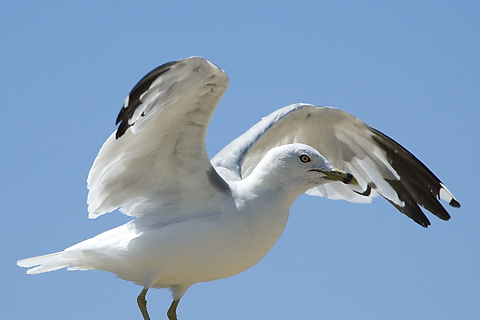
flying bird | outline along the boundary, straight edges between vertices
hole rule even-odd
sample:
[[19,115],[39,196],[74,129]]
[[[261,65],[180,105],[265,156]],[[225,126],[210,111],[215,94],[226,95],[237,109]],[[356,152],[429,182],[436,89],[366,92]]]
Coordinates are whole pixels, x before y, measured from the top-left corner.
[[370,203],[373,197],[381,196],[391,203],[396,209],[425,228],[431,224],[420,206],[444,221],[451,217],[439,201],[446,201],[450,206],[460,207],[459,203],[443,183],[420,161],[397,142],[348,113],[338,109],[302,103],[287,106],[271,113],[229,144],[209,160],[205,145],[208,125],[215,110],[229,83],[226,72],[201,57],[193,57],[160,65],[141,79],[129,93],[116,120],[117,127],[101,148],[88,175],[88,203],[89,219],[119,209],[134,220],[67,248],[63,251],[18,261],[18,266],[31,268],[26,273],[36,274],[64,268],[80,270],[105,270],[143,287],[136,301],[144,319],[150,319],[146,305],[146,293],[151,288],[169,288],[174,299],[167,313],[169,320],[177,319],[177,305],[192,284],[229,277],[246,270],[261,260],[280,237],[285,227],[291,206],[298,196],[304,193],[358,203]]

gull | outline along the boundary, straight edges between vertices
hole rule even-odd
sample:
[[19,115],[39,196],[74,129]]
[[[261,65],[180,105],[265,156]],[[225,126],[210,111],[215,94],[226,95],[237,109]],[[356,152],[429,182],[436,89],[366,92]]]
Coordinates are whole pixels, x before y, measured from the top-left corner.
[[17,265],[30,268],[26,273],[35,274],[66,268],[73,270],[105,270],[143,287],[137,301],[143,319],[150,319],[146,305],[146,293],[151,288],[169,288],[174,298],[166,314],[170,320],[177,319],[177,307],[181,298],[193,284],[229,277],[247,270],[261,260],[280,237],[286,225],[291,205],[303,193],[357,203],[370,203],[374,197],[381,196],[402,213],[425,228],[431,224],[420,206],[444,221],[451,217],[439,201],[444,200],[453,207],[460,207],[459,203],[443,183],[419,160],[397,142],[348,113],[334,108],[298,103],[274,111],[209,159],[205,148],[207,129],[212,116],[229,83],[226,73],[214,64],[200,57],[191,57],[159,66],[141,79],[129,93],[116,120],[117,130],[111,134],[98,153],[87,178],[89,219],[117,210],[135,219],[127,223],[55,253],[19,260]]

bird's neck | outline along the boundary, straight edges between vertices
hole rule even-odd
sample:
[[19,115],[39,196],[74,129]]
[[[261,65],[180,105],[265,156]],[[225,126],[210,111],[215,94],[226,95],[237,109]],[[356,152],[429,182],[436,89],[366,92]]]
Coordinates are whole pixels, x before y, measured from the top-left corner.
[[238,182],[240,187],[244,194],[244,197],[250,201],[265,203],[271,206],[275,206],[276,205],[289,209],[298,196],[299,196],[307,190],[290,181],[285,181],[281,175],[276,175],[271,172],[260,172],[256,170],[249,175],[249,176]]

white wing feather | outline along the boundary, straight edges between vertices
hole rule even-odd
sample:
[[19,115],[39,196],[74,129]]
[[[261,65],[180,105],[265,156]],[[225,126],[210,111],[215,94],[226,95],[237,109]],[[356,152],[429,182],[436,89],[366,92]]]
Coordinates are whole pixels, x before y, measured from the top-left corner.
[[357,118],[341,110],[304,104],[294,104],[278,110],[264,118],[245,133],[233,141],[223,149],[212,159],[212,163],[221,175],[233,179],[240,179],[249,175],[268,150],[279,145],[298,142],[313,146],[334,166],[352,173],[359,182],[358,186],[347,185],[340,182],[329,183],[309,190],[307,194],[359,203],[367,203],[380,194],[399,210],[423,226],[431,224],[418,206],[421,205],[445,221],[450,217],[438,200],[442,199],[454,206],[459,206],[458,202],[439,180],[416,158],[400,145],[380,132],[370,127]]
[[458,207],[459,203],[433,173],[403,147],[382,133],[370,127],[355,117],[338,109],[302,104],[294,104],[278,110],[263,119],[244,134],[233,141],[215,156],[210,164],[205,147],[205,141],[208,125],[215,109],[228,85],[228,78],[222,70],[202,58],[188,58],[160,66],[147,75],[132,89],[117,119],[119,129],[110,136],[101,149],[89,173],[88,188],[89,217],[93,218],[119,208],[127,215],[142,216],[153,212],[178,215],[201,211],[202,199],[208,199],[228,189],[227,181],[238,180],[249,175],[268,150],[278,145],[299,142],[313,146],[334,166],[352,173],[359,182],[358,186],[346,185],[339,182],[334,182],[309,190],[308,194],[367,204],[374,197],[381,195],[402,212],[423,226],[431,224],[418,206],[422,206],[445,221],[450,217],[438,200],[444,200],[454,207]]
[[127,98],[117,121],[121,122],[119,129],[110,136],[99,152],[90,171],[87,182],[89,191],[88,197],[89,217],[93,218],[121,207],[125,214],[135,216],[146,215],[153,207],[157,211],[186,211],[198,205],[196,200],[210,197],[217,192],[210,176],[215,174],[208,158],[205,147],[206,132],[212,115],[228,84],[228,76],[220,69],[202,58],[189,58],[166,64],[156,69],[143,78],[135,87]]

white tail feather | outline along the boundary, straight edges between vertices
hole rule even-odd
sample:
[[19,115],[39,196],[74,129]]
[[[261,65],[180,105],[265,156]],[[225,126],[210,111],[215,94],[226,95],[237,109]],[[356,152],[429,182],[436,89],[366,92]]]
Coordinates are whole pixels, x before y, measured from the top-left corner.
[[27,274],[37,274],[57,270],[69,266],[69,262],[63,257],[64,251],[58,252],[50,254],[24,259],[17,261],[17,265],[21,267],[28,267],[26,268],[34,267],[34,268],[27,270]]

